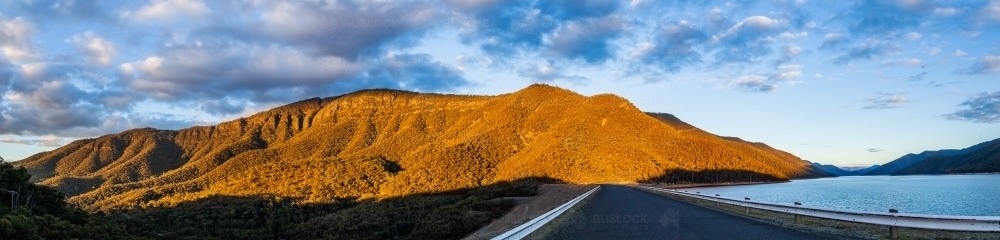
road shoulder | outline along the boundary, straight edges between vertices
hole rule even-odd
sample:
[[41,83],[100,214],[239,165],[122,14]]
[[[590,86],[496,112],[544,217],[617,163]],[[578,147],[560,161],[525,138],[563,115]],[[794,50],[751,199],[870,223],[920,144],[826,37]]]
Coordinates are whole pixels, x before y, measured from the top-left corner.
[[489,239],[510,230],[539,216],[579,196],[596,187],[596,185],[554,184],[540,184],[537,196],[525,197],[509,198],[515,201],[515,206],[503,216],[495,220],[488,225],[471,234],[463,239]]

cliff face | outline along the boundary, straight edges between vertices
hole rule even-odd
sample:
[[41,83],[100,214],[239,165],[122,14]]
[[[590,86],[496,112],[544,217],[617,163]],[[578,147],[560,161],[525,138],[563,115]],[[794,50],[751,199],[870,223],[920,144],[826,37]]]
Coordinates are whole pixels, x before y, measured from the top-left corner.
[[365,90],[333,98],[305,100],[218,125],[195,127],[179,130],[136,129],[92,139],[80,140],[55,150],[38,154],[16,163],[29,169],[36,181],[55,187],[71,196],[70,200],[90,210],[171,205],[214,195],[287,197],[303,202],[327,202],[337,198],[378,198],[452,190],[530,177],[546,177],[574,183],[630,182],[654,179],[672,171],[737,171],[752,172],[778,179],[826,176],[795,156],[763,144],[719,137],[696,128],[668,115],[643,113],[623,98],[612,95],[583,96],[563,89],[542,85],[534,85],[518,92],[496,96],[468,96],[425,94],[387,90]]

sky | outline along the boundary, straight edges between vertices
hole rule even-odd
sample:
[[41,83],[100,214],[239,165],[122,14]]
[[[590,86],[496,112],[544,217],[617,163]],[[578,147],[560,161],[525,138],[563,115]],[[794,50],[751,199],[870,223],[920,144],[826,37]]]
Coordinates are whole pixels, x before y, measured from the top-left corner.
[[457,0],[439,1],[284,1],[222,0],[78,1],[66,0],[0,1],[0,157],[16,160],[75,141],[142,127],[172,129],[215,124],[302,99],[333,96],[369,88],[389,88],[423,92],[494,95],[516,91],[536,82],[554,85],[588,95],[611,93],[627,98],[643,111],[671,113],[691,124],[715,134],[762,142],[810,161],[839,165],[882,164],[909,153],[928,150],[962,148],[1000,137],[1000,1],[821,1],[799,0],[745,1],[560,0],[544,1]]

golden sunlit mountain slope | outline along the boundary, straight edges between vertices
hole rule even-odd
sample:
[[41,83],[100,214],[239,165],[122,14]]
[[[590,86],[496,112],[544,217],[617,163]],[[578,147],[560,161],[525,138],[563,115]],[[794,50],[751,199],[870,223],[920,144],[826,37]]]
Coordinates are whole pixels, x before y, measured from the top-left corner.
[[460,189],[531,177],[551,178],[572,183],[629,182],[663,179],[673,172],[756,173],[765,180],[827,176],[796,157],[763,144],[716,136],[691,126],[668,114],[646,114],[621,97],[605,94],[588,97],[548,85],[533,85],[517,92],[495,96],[470,96],[427,94],[390,90],[367,90],[325,99],[309,99],[214,126],[202,126],[178,130],[137,129],[92,139],[80,140],[55,150],[38,154],[16,163],[29,169],[36,181],[55,187],[71,196],[70,200],[89,210],[171,205],[218,195],[235,196],[269,196],[291,198],[304,203],[331,201],[338,198],[373,199]]

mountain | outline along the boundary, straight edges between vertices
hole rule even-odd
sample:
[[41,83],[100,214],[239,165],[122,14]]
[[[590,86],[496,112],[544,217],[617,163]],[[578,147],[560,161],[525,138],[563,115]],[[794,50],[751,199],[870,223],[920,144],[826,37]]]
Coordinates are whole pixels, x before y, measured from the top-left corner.
[[864,175],[864,174],[880,167],[880,165],[872,165],[870,166],[856,166],[840,167],[840,168],[848,171],[853,173],[855,175]]
[[751,142],[743,140],[737,137],[728,137],[715,135],[700,129],[681,120],[672,114],[664,113],[645,113],[648,115],[664,123],[681,132],[709,139],[716,138],[720,138],[724,140],[739,144],[746,144],[760,151],[771,154],[774,157],[785,163],[802,167],[800,171],[788,176],[791,178],[807,178],[830,177],[836,176],[817,168],[805,161],[792,154],[774,148],[764,143],[758,142]]
[[838,176],[853,176],[858,174],[853,173],[855,172],[845,170],[833,165],[826,165],[818,163],[812,163],[813,166],[828,173]]
[[820,169],[828,173],[838,176],[857,176],[862,175],[867,172],[879,167],[879,165],[865,166],[847,166],[845,167],[826,164],[815,163],[813,162],[812,164],[815,168]]
[[1000,172],[1000,138],[994,140],[982,143],[970,148],[966,151],[952,155],[939,154],[930,156],[919,162],[893,173],[894,175],[933,174],[981,173],[996,173]]
[[753,181],[830,176],[793,155],[762,144],[713,135],[681,121],[672,115],[642,112],[622,97],[606,94],[586,97],[560,88],[544,85],[533,85],[517,92],[494,96],[476,96],[429,94],[392,90],[364,90],[335,97],[308,99],[214,126],[199,126],[179,130],[137,129],[74,142],[54,150],[37,154],[15,164],[28,168],[33,180],[55,188],[69,196],[69,201],[91,211],[145,207],[174,206],[181,203],[217,196],[270,196],[292,199],[300,203],[322,203],[342,199],[379,199],[463,189],[528,178],[547,178],[572,183],[657,181]]
[[[882,165],[877,168],[867,172],[863,175],[893,175],[900,171],[925,160],[931,157],[939,158],[942,157],[949,157],[962,155],[980,150],[980,149],[984,148],[993,141],[981,143],[964,149],[951,149],[932,151],[925,151],[918,154],[908,154],[890,162]],[[942,160],[938,160],[934,162],[939,162]]]

